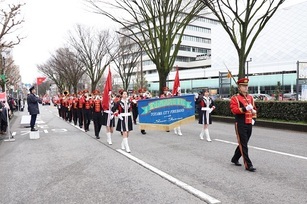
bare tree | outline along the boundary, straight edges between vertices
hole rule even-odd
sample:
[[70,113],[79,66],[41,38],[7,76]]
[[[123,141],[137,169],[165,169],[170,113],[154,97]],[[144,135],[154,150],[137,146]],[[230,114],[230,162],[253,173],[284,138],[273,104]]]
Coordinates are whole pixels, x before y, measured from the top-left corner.
[[87,74],[91,81],[91,90],[93,91],[96,87],[103,74],[103,73],[112,60],[110,54],[109,54],[112,49],[113,45],[113,41],[110,36],[109,31],[101,31],[97,32],[92,29],[87,28],[80,26],[82,25],[77,25],[76,30],[76,37],[71,32],[69,42],[75,50],[78,58],[84,66],[86,74]]
[[5,89],[5,85],[8,87],[12,85],[16,86],[18,84],[21,82],[21,77],[19,67],[15,64],[11,55],[7,55],[6,57],[2,57],[0,61],[1,61],[0,76],[1,74],[0,85],[3,91]]
[[248,56],[257,38],[267,23],[275,13],[279,7],[285,0],[238,0],[234,1],[226,0],[201,0],[205,6],[209,8],[218,19],[222,26],[229,36],[234,45],[238,55],[239,63],[239,73],[238,77],[241,78],[245,77],[245,63]]
[[66,76],[62,73],[58,71],[56,62],[52,59],[49,59],[45,64],[37,65],[38,70],[44,74],[51,80],[55,83],[58,88],[60,93],[63,93],[66,87],[66,80],[67,76]]
[[21,39],[23,39],[24,38],[19,36],[21,35],[16,35],[16,39],[12,40],[10,40],[9,36],[10,36],[18,30],[21,26],[21,25],[24,21],[22,17],[20,16],[21,8],[21,7],[25,5],[26,4],[6,4],[4,0],[0,2],[1,7],[0,12],[0,48],[11,48],[16,45],[20,43]]
[[116,46],[118,48],[117,50],[112,56],[113,61],[117,68],[116,72],[117,72],[120,77],[122,81],[124,91],[125,90],[127,90],[131,80],[132,74],[133,74],[135,69],[139,63],[138,62],[141,55],[141,50],[142,50],[140,46],[127,37],[118,35],[118,42]]
[[[167,76],[172,69],[177,56],[185,28],[191,22],[194,17],[204,10],[204,5],[198,0],[169,0],[159,1],[137,0],[128,1],[124,0],[105,1],[101,0],[86,0],[92,8],[94,12],[106,16],[119,24],[123,27],[122,31],[124,35],[129,35],[139,43],[152,61],[156,66],[159,76],[159,81],[160,91],[162,94],[162,89],[166,84]],[[120,18],[114,15],[114,8],[119,13],[126,14],[126,18]],[[113,8],[112,13],[105,10],[111,7]]]
[[74,91],[72,92],[77,93],[78,89],[78,84],[85,71],[82,64],[78,59],[76,55],[67,48],[61,48],[56,51],[56,54],[52,56],[57,68],[57,71],[63,74],[63,76],[67,76],[65,78],[67,89],[70,91]]

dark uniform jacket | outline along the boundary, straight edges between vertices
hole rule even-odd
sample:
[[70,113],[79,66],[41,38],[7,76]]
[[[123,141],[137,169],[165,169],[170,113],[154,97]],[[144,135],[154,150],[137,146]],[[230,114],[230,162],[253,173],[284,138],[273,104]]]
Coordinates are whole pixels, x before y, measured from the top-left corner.
[[38,103],[40,100],[37,96],[31,93],[30,93],[27,98],[28,108],[28,110],[31,116],[32,115],[39,114],[39,108]]

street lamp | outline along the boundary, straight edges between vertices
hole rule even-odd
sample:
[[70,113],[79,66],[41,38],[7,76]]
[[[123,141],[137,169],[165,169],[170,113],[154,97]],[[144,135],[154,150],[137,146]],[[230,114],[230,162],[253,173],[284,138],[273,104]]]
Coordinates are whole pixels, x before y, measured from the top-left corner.
[[141,53],[140,60],[141,66],[140,64],[141,74],[141,88],[143,88],[143,56],[142,58],[143,54],[143,49],[141,45],[139,44],[138,44],[140,48]]
[[247,67],[247,77],[248,79],[249,71],[249,62],[252,62],[252,58],[250,58],[250,59],[246,61],[247,65],[246,69]]
[[284,90],[284,75],[285,71],[282,71],[282,101],[284,97],[283,98]]

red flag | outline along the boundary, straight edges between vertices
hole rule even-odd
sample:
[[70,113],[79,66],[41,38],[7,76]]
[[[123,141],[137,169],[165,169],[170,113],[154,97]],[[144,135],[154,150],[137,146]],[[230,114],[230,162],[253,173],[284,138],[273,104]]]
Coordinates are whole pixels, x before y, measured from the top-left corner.
[[177,65],[177,69],[175,77],[174,82],[172,93],[173,96],[178,95],[179,89],[180,89],[180,85],[179,74],[178,67]]
[[109,94],[112,90],[112,84],[111,73],[110,68],[109,66],[109,70],[107,78],[104,89],[103,98],[103,108],[104,110],[108,110],[109,108],[110,98]]
[[37,77],[37,85],[39,85],[43,83],[46,78],[47,77]]

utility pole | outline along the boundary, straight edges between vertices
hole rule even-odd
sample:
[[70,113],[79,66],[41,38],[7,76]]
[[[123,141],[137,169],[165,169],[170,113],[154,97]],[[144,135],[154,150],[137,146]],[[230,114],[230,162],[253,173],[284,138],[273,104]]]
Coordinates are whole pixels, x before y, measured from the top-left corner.
[[247,65],[246,69],[247,67],[247,73],[246,77],[249,78],[248,75],[249,77],[249,62],[252,62],[252,58],[250,58],[250,59],[246,61]]

